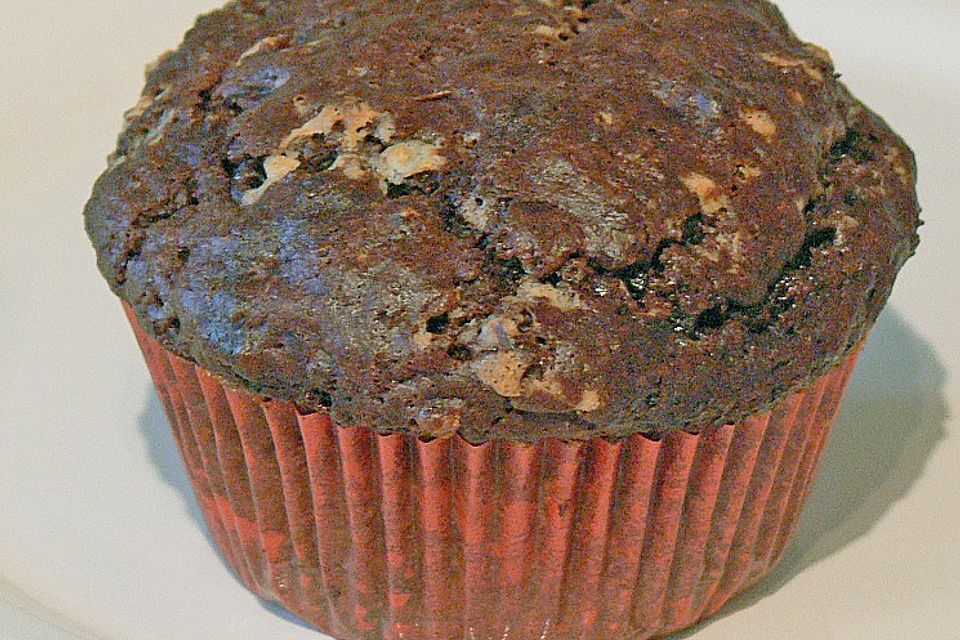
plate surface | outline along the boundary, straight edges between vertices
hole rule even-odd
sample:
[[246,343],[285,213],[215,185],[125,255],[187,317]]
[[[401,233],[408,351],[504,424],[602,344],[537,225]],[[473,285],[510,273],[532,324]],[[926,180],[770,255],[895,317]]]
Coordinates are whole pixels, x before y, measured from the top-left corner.
[[[99,278],[79,214],[120,125],[120,113],[137,100],[143,64],[176,43],[196,13],[216,7],[219,0],[44,0],[4,0],[0,34],[0,379],[0,640],[308,640],[322,637],[261,604],[234,579],[211,546],[135,344],[120,309]],[[960,624],[960,500],[960,382],[960,340],[955,335],[960,309],[960,178],[960,6],[953,0],[782,0],[781,6],[798,33],[829,48],[852,89],[891,122],[916,149],[921,169],[921,197],[927,221],[919,255],[906,267],[855,376],[797,538],[775,576],[728,608],[721,618],[680,636],[691,640],[932,639],[956,638]]]

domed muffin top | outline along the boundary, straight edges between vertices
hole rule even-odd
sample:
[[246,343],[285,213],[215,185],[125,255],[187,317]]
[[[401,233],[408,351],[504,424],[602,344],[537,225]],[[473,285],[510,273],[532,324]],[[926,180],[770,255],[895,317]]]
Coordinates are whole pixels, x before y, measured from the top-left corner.
[[916,247],[918,219],[913,155],[887,126],[838,83],[827,52],[795,38],[774,6],[762,0],[587,1],[571,4],[549,0],[290,0],[263,2],[247,0],[200,18],[179,49],[158,59],[84,214],[103,274],[150,334],[168,348],[242,388],[313,410],[329,410],[336,423],[438,438],[458,433],[472,441],[558,437],[572,439],[707,428],[765,410],[833,365],[863,338],[889,294],[897,271]]

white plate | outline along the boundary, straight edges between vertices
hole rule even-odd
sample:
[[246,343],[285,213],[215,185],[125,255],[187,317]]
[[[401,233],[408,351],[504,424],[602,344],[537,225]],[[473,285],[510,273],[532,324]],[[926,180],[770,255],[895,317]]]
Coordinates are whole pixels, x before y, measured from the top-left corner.
[[[217,0],[86,0],[4,0],[0,30],[0,468],[0,640],[289,640],[321,637],[261,604],[231,576],[206,535],[138,352],[118,306],[99,277],[81,224],[80,211],[119,127],[119,115],[139,94],[142,65],[176,42],[196,12],[214,7]],[[780,4],[799,34],[829,47],[851,87],[904,134],[919,154],[926,226],[919,256],[907,266],[857,372],[796,542],[773,578],[729,608],[724,617],[683,636],[694,640],[793,639],[944,639],[960,637],[960,500],[960,438],[958,434],[960,342],[955,337],[960,311],[960,180],[955,169],[960,163],[960,8],[954,0],[785,0]]]

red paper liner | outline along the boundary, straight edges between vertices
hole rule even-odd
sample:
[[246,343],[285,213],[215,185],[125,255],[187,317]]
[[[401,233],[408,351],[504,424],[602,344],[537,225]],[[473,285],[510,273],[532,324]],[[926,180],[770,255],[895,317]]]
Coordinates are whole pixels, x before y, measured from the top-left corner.
[[769,413],[697,435],[674,433],[657,442],[639,434],[621,441],[564,442],[550,438],[533,445],[499,440],[474,447],[458,437],[427,442],[405,435],[381,436],[366,428],[334,426],[326,413],[302,415],[290,403],[271,401],[227,387],[203,369],[168,352],[144,333],[127,310],[170,422],[204,516],[226,560],[252,591],[287,608],[325,633],[344,640],[490,640],[645,639],[673,632],[709,616],[772,570],[793,532],[856,356],[852,355],[807,389],[784,400]]

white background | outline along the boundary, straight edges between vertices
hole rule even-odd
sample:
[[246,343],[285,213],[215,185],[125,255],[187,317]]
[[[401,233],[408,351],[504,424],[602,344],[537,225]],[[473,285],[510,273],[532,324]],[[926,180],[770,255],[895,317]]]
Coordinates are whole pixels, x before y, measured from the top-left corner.
[[[98,275],[81,222],[81,209],[120,127],[120,114],[138,99],[144,64],[176,44],[196,13],[216,7],[218,0],[0,0],[0,640],[289,640],[321,637],[264,607],[233,578],[214,551],[203,528],[139,354],[117,304]],[[828,47],[851,88],[901,132],[918,152],[925,226],[919,255],[906,267],[855,376],[797,539],[772,579],[728,608],[721,618],[682,636],[691,640],[960,639],[960,384],[960,322],[960,4],[955,0],[782,0],[781,6],[799,35]]]

